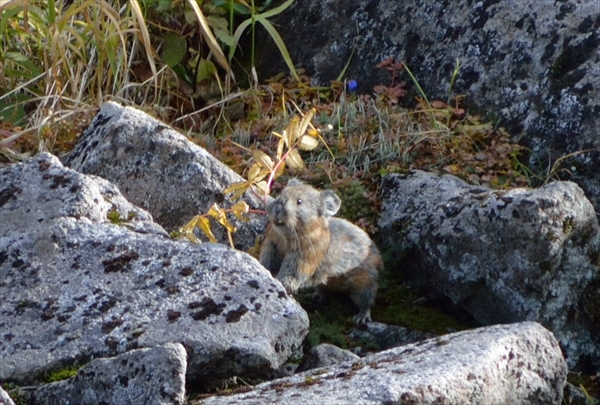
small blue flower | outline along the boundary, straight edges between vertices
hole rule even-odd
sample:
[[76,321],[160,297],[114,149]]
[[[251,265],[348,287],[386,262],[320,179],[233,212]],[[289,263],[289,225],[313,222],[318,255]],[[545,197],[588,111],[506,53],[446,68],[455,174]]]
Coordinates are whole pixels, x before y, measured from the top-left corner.
[[349,80],[347,83],[348,91],[352,92],[356,91],[357,87],[357,83],[356,80]]

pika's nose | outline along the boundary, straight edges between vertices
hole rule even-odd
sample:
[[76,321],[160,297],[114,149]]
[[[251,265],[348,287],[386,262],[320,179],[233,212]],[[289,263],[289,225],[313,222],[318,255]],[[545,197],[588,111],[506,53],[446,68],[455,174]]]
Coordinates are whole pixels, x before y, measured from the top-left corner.
[[276,200],[271,205],[268,210],[271,217],[275,224],[279,225],[283,224],[284,209],[282,201]]

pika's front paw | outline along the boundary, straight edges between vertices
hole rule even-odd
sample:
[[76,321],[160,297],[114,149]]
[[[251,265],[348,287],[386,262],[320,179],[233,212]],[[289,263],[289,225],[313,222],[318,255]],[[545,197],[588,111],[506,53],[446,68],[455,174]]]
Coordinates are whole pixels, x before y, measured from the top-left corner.
[[278,281],[280,281],[287,293],[290,295],[296,293],[300,286],[300,283],[298,279],[291,277],[280,277],[282,278],[277,277]]

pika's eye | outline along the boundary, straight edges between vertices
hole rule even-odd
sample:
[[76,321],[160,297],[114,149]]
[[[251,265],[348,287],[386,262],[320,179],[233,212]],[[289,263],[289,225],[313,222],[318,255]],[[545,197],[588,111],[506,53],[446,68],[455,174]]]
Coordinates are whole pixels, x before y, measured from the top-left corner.
[[297,205],[301,205],[302,203],[302,199],[298,198],[300,199],[297,199]]

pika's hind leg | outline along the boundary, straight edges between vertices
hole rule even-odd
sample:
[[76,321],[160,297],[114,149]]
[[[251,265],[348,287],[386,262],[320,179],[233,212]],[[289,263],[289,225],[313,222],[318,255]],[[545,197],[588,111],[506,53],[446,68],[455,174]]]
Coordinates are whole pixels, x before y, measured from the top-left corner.
[[358,314],[353,318],[356,324],[363,324],[367,323],[372,322],[371,313],[370,309],[374,302],[375,296],[375,289],[371,288],[360,290],[355,290],[351,291],[350,296],[354,303],[358,306],[360,310]]

